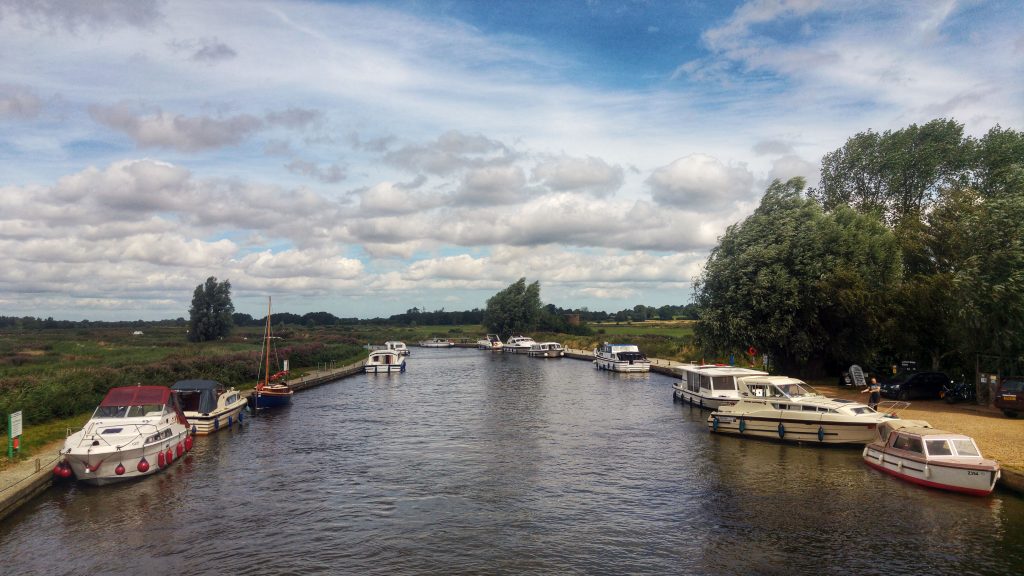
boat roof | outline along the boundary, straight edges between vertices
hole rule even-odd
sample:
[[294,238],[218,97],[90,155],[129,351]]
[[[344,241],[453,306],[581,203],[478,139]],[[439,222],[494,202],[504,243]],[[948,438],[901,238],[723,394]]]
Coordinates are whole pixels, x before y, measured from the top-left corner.
[[172,385],[171,389],[176,391],[197,390],[216,390],[226,387],[222,384],[213,380],[191,379],[187,380],[181,380]]
[[897,419],[884,422],[882,425],[887,427],[894,431],[898,431],[921,435],[930,435],[937,434],[959,436],[964,435],[932,428],[928,421],[918,420],[909,420]]
[[769,374],[763,371],[726,365],[680,365],[675,367],[682,371],[691,372],[696,372],[713,376],[766,376]]
[[100,404],[100,406],[135,406],[149,404],[166,404],[171,394],[170,388],[163,386],[129,386],[127,387],[118,387],[110,389]]
[[743,376],[740,383],[747,384],[758,384],[758,383],[779,385],[790,384],[798,384],[804,387],[808,387],[807,383],[799,379],[786,376],[776,375],[758,375]]

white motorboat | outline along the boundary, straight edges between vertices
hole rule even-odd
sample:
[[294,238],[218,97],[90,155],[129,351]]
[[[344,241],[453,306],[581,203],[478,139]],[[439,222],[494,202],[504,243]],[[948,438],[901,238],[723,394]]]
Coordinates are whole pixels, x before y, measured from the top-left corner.
[[549,358],[560,358],[564,356],[564,348],[560,343],[554,342],[541,342],[532,345],[528,353],[530,357]]
[[192,435],[207,435],[224,428],[229,428],[236,423],[242,425],[247,401],[238,390],[228,387],[214,380],[181,380],[172,385],[171,389],[177,397],[184,414],[190,425]]
[[455,345],[451,340],[439,338],[433,338],[419,342],[419,347],[434,348],[445,348],[452,347]]
[[897,420],[883,423],[878,427],[876,439],[865,446],[862,455],[865,462],[873,468],[915,484],[974,495],[987,495],[992,492],[1002,472],[997,461],[983,458],[972,437],[932,428],[925,421]]
[[486,337],[477,341],[477,348],[479,349],[497,351],[502,349],[504,345],[497,334],[487,334]]
[[721,364],[701,364],[691,363],[675,367],[681,374],[681,380],[673,384],[673,397],[701,408],[716,409],[722,406],[734,404],[740,399],[739,388],[736,378],[748,376],[767,375],[767,372]]
[[387,350],[393,351],[403,356],[406,356],[410,354],[410,352],[407,346],[404,342],[400,341],[386,341],[384,344],[384,348]]
[[897,418],[896,411],[907,406],[907,402],[886,402],[885,412],[876,411],[868,406],[853,401],[822,396],[800,380],[783,376],[750,376],[738,378],[740,400],[734,404],[721,406],[708,417],[707,424],[712,432],[737,434],[742,436],[830,444],[853,443],[865,444],[872,441],[879,425]]
[[506,341],[502,349],[507,352],[528,354],[532,346],[537,343],[532,338],[519,335],[521,336],[510,336]]
[[404,372],[406,369],[406,361],[399,352],[392,350],[375,350],[369,354],[368,358],[364,364],[364,371],[367,373],[381,373]]
[[61,451],[63,459],[54,469],[54,473],[63,477],[75,476],[78,481],[99,485],[150,475],[166,467],[192,448],[192,439],[188,432],[188,422],[170,389],[164,386],[132,386],[111,388],[82,430],[68,436]]
[[594,364],[599,369],[620,372],[650,372],[650,363],[646,356],[640,352],[636,345],[628,344],[611,344],[606,342],[594,350]]

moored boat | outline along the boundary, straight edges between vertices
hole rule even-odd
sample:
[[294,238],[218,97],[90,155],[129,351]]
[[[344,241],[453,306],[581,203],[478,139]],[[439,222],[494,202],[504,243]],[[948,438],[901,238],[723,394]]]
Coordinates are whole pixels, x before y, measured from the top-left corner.
[[364,364],[364,372],[369,373],[381,373],[404,372],[406,369],[406,361],[401,354],[393,350],[377,350],[370,353]]
[[431,338],[431,339],[420,341],[419,344],[420,347],[433,348],[444,348],[453,347],[454,343],[450,340],[441,338]]
[[506,352],[519,353],[527,354],[536,342],[531,337],[521,336],[510,336],[504,344],[502,350]]
[[190,430],[193,435],[207,435],[224,428],[229,428],[235,423],[242,424],[244,417],[243,412],[247,405],[247,401],[237,389],[227,387],[219,382],[212,380],[193,379],[178,381],[170,388],[177,397],[184,414],[190,425]]
[[901,421],[897,420],[879,425],[875,440],[865,446],[862,455],[866,465],[914,484],[973,495],[989,495],[1002,474],[998,462],[983,458],[974,440],[969,436],[935,429],[923,421]]
[[504,345],[497,334],[487,334],[486,337],[477,341],[477,348],[479,349],[497,351],[501,350]]
[[878,426],[897,418],[895,412],[909,404],[902,402],[884,403],[886,412],[879,412],[866,405],[845,399],[829,398],[819,394],[800,380],[783,376],[750,376],[737,379],[741,399],[732,405],[724,405],[711,413],[706,422],[711,432],[736,434],[740,436],[828,444],[867,444],[875,437]]
[[192,448],[192,439],[188,434],[188,422],[170,389],[165,386],[132,386],[111,388],[89,420],[81,430],[67,437],[61,452],[63,459],[54,469],[54,473],[63,477],[75,476],[78,481],[99,485],[145,476],[164,469]]
[[401,355],[405,356],[411,354],[407,346],[404,342],[400,341],[387,341],[384,345],[384,349],[393,351]]
[[594,350],[594,364],[599,369],[620,372],[650,372],[650,363],[646,356],[640,352],[636,345],[628,344],[611,344],[606,342]]
[[540,342],[532,345],[528,353],[530,357],[549,358],[560,358],[564,356],[564,348],[560,343],[554,342]]
[[767,372],[721,364],[701,364],[691,363],[674,367],[681,372],[681,380],[673,384],[673,397],[703,408],[716,409],[722,406],[734,404],[740,399],[739,386],[736,378],[750,376],[767,375]]
[[258,372],[257,384],[253,393],[254,405],[256,409],[275,408],[290,405],[294,392],[285,379],[289,372],[287,359],[283,363],[283,368],[271,375],[271,359],[273,355],[271,321],[271,300],[268,296],[268,311],[266,322],[263,347],[261,351],[261,360]]

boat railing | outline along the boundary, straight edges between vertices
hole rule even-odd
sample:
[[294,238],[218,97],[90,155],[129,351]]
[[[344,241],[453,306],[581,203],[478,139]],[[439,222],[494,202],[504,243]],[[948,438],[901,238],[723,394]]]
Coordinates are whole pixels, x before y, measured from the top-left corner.
[[910,406],[910,402],[894,400],[885,401],[879,402],[875,408],[876,412],[887,414],[894,416],[898,416],[898,413]]

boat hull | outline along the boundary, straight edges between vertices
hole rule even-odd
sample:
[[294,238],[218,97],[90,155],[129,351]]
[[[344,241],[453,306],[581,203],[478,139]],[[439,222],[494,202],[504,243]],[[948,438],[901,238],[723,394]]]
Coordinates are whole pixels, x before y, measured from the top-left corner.
[[972,466],[908,457],[895,454],[876,444],[870,444],[864,448],[862,456],[866,464],[875,469],[905,481],[918,485],[977,496],[988,496],[993,490],[1002,472],[996,466]]
[[230,428],[234,423],[242,424],[244,417],[242,413],[246,405],[246,401],[242,399],[234,405],[219,411],[207,414],[186,411],[185,415],[191,427],[191,430],[194,435],[208,435],[225,428]]
[[271,389],[258,390],[254,392],[253,396],[256,409],[263,409],[283,407],[290,404],[293,396],[293,392],[289,387],[288,391]]
[[364,367],[364,373],[401,373],[406,371],[406,364],[404,361],[399,364],[366,364]]
[[650,372],[650,363],[641,361],[619,361],[601,358],[593,360],[597,369],[617,372],[629,373]]
[[727,397],[721,396],[717,397],[711,396],[706,396],[683,388],[678,385],[674,385],[673,396],[682,401],[701,408],[715,410],[722,407],[734,405],[740,399],[733,397]]
[[[187,430],[184,425],[176,424],[171,427],[171,434],[157,441],[138,446],[118,450],[113,446],[83,446],[81,431],[69,437],[62,452],[64,459],[70,466],[77,481],[92,485],[103,485],[135,479],[154,474],[168,467],[185,453]],[[139,463],[144,456],[149,466],[145,472],[139,470]],[[117,465],[123,465],[123,474],[117,474]],[[164,467],[159,466],[159,462],[164,462]],[[171,453],[170,462],[166,456]]]
[[715,411],[707,418],[707,424],[710,431],[716,433],[734,434],[739,436],[797,442],[828,444],[866,444],[872,441],[876,436],[877,423],[871,422],[820,419],[816,414],[806,420],[795,416],[739,415],[721,414]]
[[531,351],[527,354],[532,357],[543,358],[560,358],[564,356],[564,350],[548,350],[544,351]]

